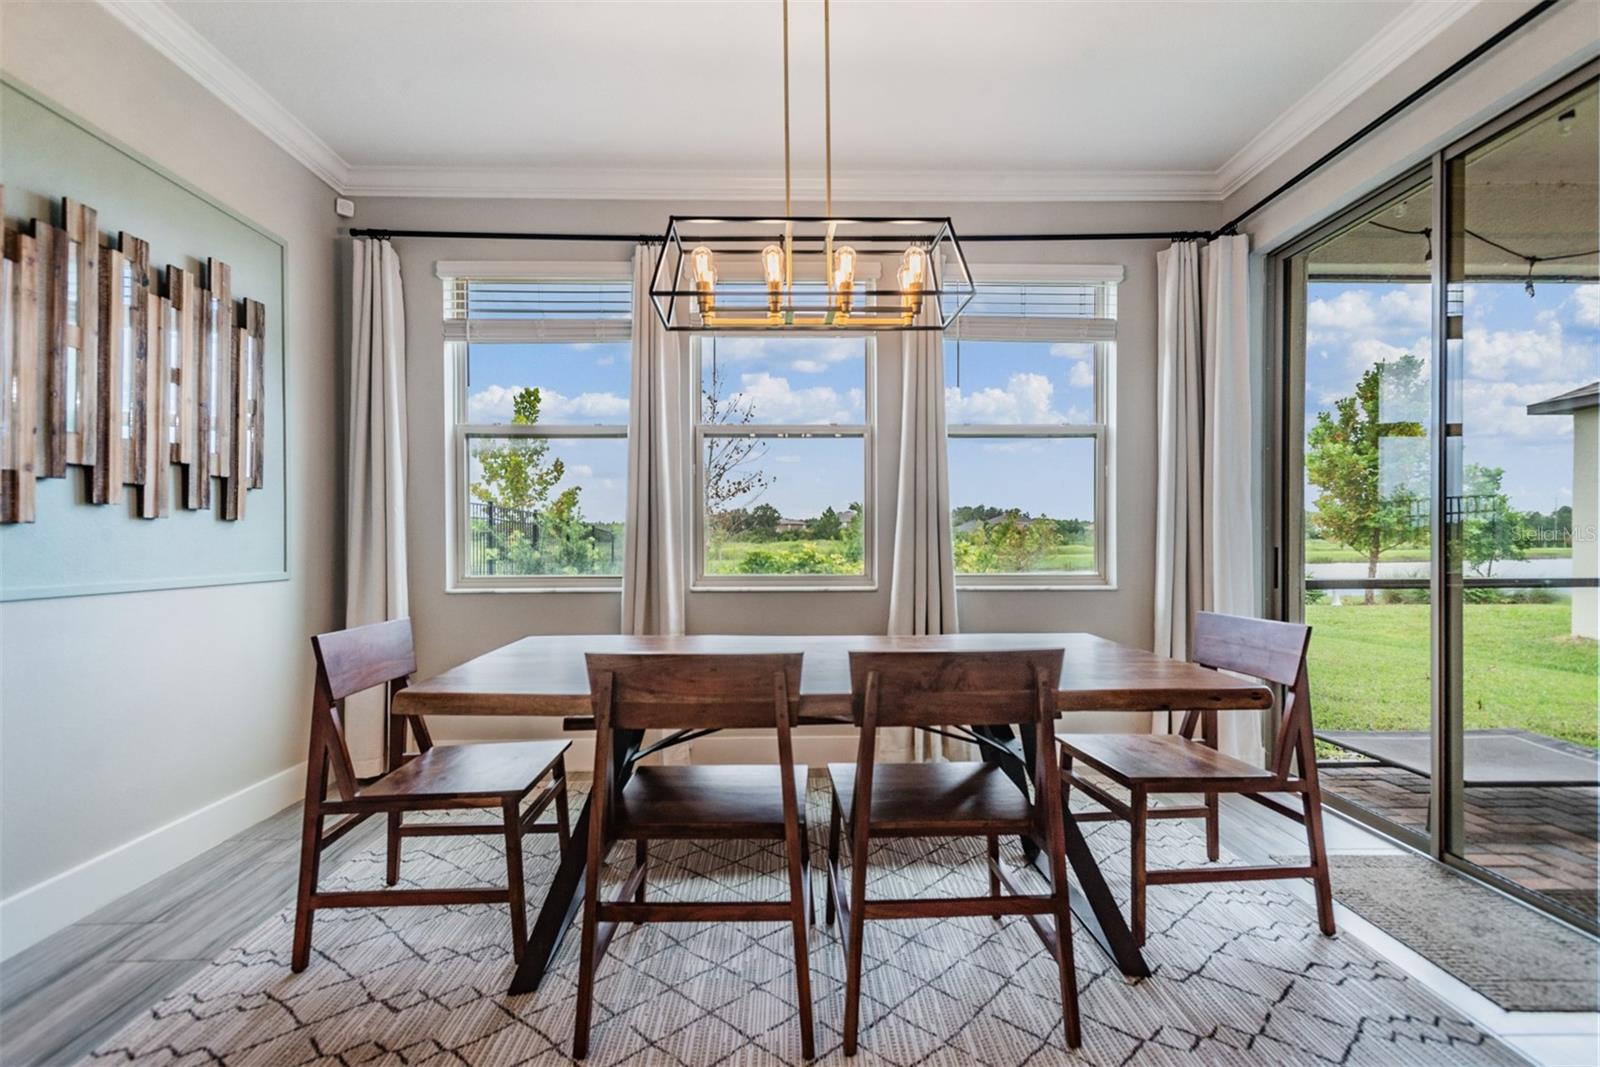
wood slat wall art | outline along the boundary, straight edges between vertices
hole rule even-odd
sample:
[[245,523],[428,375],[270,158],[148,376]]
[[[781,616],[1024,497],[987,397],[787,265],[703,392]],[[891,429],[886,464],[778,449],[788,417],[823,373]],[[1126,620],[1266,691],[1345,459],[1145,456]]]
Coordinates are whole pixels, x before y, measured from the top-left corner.
[[[192,510],[211,507],[211,478],[222,477],[220,517],[231,520],[244,517],[246,490],[263,487],[266,431],[266,309],[259,301],[234,299],[230,266],[214,257],[205,261],[204,275],[170,264],[160,273],[151,262],[149,242],[125,232],[104,244],[96,210],[67,197],[61,201],[61,225],[39,219],[6,229],[0,264],[0,523],[34,522],[36,478],[66,476],[68,466],[87,467],[88,499],[97,504],[120,503],[124,485],[138,486],[137,514],[145,519],[166,516],[171,508],[171,463],[181,464],[182,507]],[[0,218],[4,217],[4,187],[0,185]]]
[[226,479],[232,472],[232,409],[235,330],[235,308],[231,290],[231,267],[215,258],[207,261],[207,277],[215,318],[215,355],[212,371],[216,383],[211,391],[215,407],[211,419],[213,428],[211,474]]
[[175,265],[167,267],[167,294],[177,321],[177,364],[173,371],[175,390],[175,438],[171,444],[171,460],[183,466],[183,507],[196,510],[200,505],[197,480],[199,467],[196,461],[199,419],[199,355],[203,324],[202,295],[196,275]]
[[40,362],[37,249],[33,237],[18,231],[7,234],[8,252],[12,260],[10,294],[11,355],[9,380],[5,383],[8,405],[6,416],[8,446],[5,469],[0,469],[0,480],[3,484],[4,513],[0,518],[7,522],[33,522],[35,518],[35,484],[38,473],[38,442],[39,366]]
[[146,296],[146,354],[143,421],[136,429],[142,439],[141,450],[145,457],[145,470],[140,499],[140,515],[144,518],[157,518],[168,514],[169,427],[166,410],[170,371],[163,330],[170,301],[150,291]]
[[230,473],[224,478],[223,519],[236,520],[243,516],[245,494],[250,478],[250,457],[247,424],[249,417],[249,359],[250,339],[245,326],[235,326],[230,356],[230,390],[227,423],[229,427],[228,448],[228,466]]
[[97,214],[95,210],[66,197],[63,201],[63,221],[68,243],[69,296],[66,329],[66,342],[72,370],[68,383],[70,392],[67,401],[66,463],[70,465],[92,465],[97,451],[99,340],[98,279],[100,250]]
[[38,422],[39,452],[37,473],[43,477],[66,477],[66,429],[68,389],[67,378],[68,368],[66,327],[69,244],[65,231],[37,218],[33,223],[37,273],[35,284],[41,317],[39,328],[42,345],[40,377],[42,388]]
[[265,352],[266,311],[262,302],[246,299],[244,303],[246,311],[246,327],[252,342],[250,405],[250,418],[251,458],[249,488],[258,489],[264,486],[265,457],[264,452],[266,396]]
[[99,414],[98,443],[90,480],[91,503],[110,504],[121,502],[126,461],[127,407],[125,397],[125,379],[127,307],[124,299],[126,266],[121,250],[109,248],[103,251],[99,298],[100,339],[97,406]]
[[129,385],[126,484],[144,486],[147,475],[146,435],[149,344],[148,318],[149,314],[148,296],[151,288],[148,242],[123,232],[120,238],[120,248],[125,260],[125,287],[128,312],[128,347],[124,357]]

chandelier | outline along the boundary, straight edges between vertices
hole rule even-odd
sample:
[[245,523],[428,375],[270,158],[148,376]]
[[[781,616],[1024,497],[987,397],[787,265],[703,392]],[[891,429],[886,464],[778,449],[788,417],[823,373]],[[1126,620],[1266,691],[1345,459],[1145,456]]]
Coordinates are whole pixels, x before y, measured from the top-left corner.
[[930,331],[947,329],[971,300],[975,288],[950,217],[835,217],[833,210],[831,134],[831,61],[829,0],[824,0],[825,206],[821,217],[793,214],[790,122],[788,0],[783,0],[784,167],[785,195],[783,216],[670,217],[653,272],[650,295],[663,324],[668,330],[706,332],[825,331]]

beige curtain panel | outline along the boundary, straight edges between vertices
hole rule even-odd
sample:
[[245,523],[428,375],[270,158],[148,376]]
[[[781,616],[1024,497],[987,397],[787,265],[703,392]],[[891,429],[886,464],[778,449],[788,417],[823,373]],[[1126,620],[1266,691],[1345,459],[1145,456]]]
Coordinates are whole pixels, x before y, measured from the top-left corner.
[[[406,478],[405,319],[399,258],[389,241],[359,238],[354,241],[352,300],[351,372],[346,509],[347,547],[346,626],[353,626],[408,617],[406,513]],[[346,734],[354,765],[360,775],[378,774],[384,769],[385,694],[381,689],[351,697],[346,703]]]

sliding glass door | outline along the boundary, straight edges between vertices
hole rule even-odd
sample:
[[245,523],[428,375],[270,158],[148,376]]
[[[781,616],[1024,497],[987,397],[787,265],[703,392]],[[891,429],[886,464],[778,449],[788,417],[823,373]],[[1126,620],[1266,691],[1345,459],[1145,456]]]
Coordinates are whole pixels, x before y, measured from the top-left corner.
[[1600,441],[1600,102],[1591,76],[1546,92],[1275,257],[1283,323],[1279,609],[1313,624],[1311,679],[1320,766],[1333,803],[1568,919],[1596,927],[1597,717],[1597,539]]

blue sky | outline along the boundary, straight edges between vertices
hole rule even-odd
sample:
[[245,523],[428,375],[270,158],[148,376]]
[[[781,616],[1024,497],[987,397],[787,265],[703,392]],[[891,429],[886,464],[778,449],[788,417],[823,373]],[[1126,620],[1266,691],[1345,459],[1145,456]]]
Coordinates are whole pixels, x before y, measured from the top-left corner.
[[[1464,356],[1467,365],[1462,390],[1464,462],[1505,469],[1502,486],[1516,509],[1546,512],[1572,501],[1572,419],[1565,416],[1527,416],[1526,406],[1600,378],[1600,286],[1537,282],[1531,299],[1520,282],[1474,283],[1466,287]],[[1313,283],[1307,293],[1306,427],[1338,398],[1351,393],[1361,374],[1380,359],[1392,360],[1408,350],[1430,365],[1429,285],[1421,284]],[[1315,499],[1315,487],[1308,487],[1307,505]]]
[[[728,335],[704,341],[701,387],[709,389],[714,368],[725,395],[738,394],[755,423],[861,424],[867,421],[866,340],[852,337],[748,337]],[[1020,425],[1043,422],[1094,422],[1094,347],[1084,344],[962,342],[946,341],[946,410],[950,423]],[[482,424],[510,422],[514,393],[527,386],[542,388],[542,422],[568,425],[625,424],[628,415],[629,351],[626,343],[471,345],[467,419]],[[986,505],[1063,518],[1093,518],[1093,444],[1084,440],[971,439],[952,442],[951,497],[955,505]],[[809,518],[830,506],[840,510],[864,497],[863,449],[859,439],[817,437],[764,442],[759,463],[769,482],[763,492],[738,504],[772,503],[787,517]],[[626,448],[620,441],[559,441],[551,449],[568,467],[567,484],[583,485],[584,512],[593,521],[620,521],[625,511]]]

